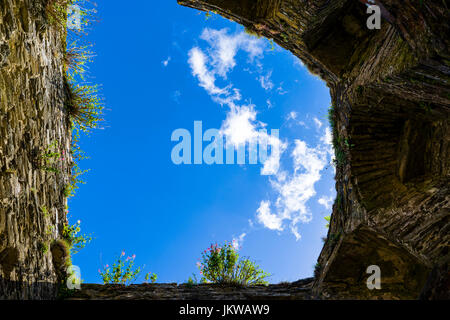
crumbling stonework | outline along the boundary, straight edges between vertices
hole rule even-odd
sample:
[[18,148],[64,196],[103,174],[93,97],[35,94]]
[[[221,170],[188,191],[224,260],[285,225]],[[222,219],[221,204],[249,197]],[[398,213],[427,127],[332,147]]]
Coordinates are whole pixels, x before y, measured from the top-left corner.
[[[334,207],[327,241],[318,260],[317,277],[312,291],[318,298],[418,298],[422,291],[422,298],[449,298],[450,191],[450,94],[449,11],[444,1],[406,1],[390,0],[378,1],[387,11],[388,20],[383,21],[381,30],[370,30],[366,27],[367,13],[363,1],[347,0],[247,0],[177,0],[180,4],[202,10],[216,12],[243,25],[252,32],[270,38],[300,58],[312,73],[320,75],[329,86],[333,104],[332,122],[337,161],[336,189],[338,194]],[[366,268],[371,265],[380,265],[384,283],[381,290],[368,290],[365,284]]]
[[[52,241],[58,238],[66,218],[66,201],[64,190],[70,176],[70,128],[64,108],[65,94],[63,83],[63,54],[65,47],[65,36],[59,32],[47,21],[45,13],[45,1],[27,0],[0,0],[0,299],[47,299],[56,297],[57,278],[51,252]],[[53,151],[61,155],[45,156]]]
[[174,284],[148,284],[124,286],[122,285],[100,285],[88,284],[82,286],[82,290],[75,293],[69,300],[304,300],[311,299],[311,291],[313,278],[291,283],[263,286],[253,286],[245,287],[227,286],[211,285],[207,284],[193,285],[184,284],[180,285]]

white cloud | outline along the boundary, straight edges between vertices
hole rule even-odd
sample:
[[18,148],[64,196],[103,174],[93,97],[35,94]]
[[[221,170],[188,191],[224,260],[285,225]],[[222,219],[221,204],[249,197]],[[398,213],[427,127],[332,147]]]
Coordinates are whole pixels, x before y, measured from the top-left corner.
[[237,147],[248,142],[258,138],[258,133],[257,129],[260,125],[256,122],[256,112],[251,104],[250,106],[232,106],[231,109],[222,125],[221,132],[227,138],[227,142]]
[[259,208],[257,210],[257,217],[258,221],[264,225],[267,228],[274,230],[282,231],[283,230],[282,225],[282,220],[276,215],[271,213],[270,205],[270,201],[261,201]]
[[283,87],[283,83],[284,82],[280,83],[279,87],[276,89],[279,95],[284,95],[288,93],[288,91],[284,90]]
[[239,250],[242,246],[245,238],[246,237],[246,233],[242,233],[239,237],[235,238],[233,238],[232,244],[235,250]]
[[[333,153],[331,142],[331,130],[327,127],[318,145],[314,147],[308,146],[305,141],[296,139],[290,156],[293,166],[292,170],[288,171],[281,168],[281,157],[287,149],[288,143],[282,141],[277,137],[270,135],[260,130],[265,128],[266,124],[257,120],[257,112],[253,104],[238,104],[242,97],[239,89],[234,87],[231,82],[221,87],[216,83],[223,80],[227,80],[228,75],[236,66],[236,56],[239,50],[246,52],[249,61],[258,68],[262,68],[257,59],[263,55],[264,44],[261,40],[253,38],[243,32],[230,35],[226,29],[216,30],[206,28],[201,35],[201,39],[206,41],[210,46],[203,50],[198,47],[192,48],[189,52],[189,64],[192,70],[192,74],[198,79],[200,86],[204,88],[214,101],[228,108],[226,119],[223,122],[220,130],[227,140],[236,147],[256,139],[260,142],[264,141],[271,145],[271,154],[263,164],[261,171],[262,175],[272,175],[270,182],[275,195],[275,200],[262,200],[256,212],[256,220],[265,227],[271,230],[283,231],[287,226],[298,241],[301,237],[298,227],[299,223],[307,223],[313,218],[307,204],[316,194],[315,185],[321,178],[321,172],[329,163],[329,159]],[[257,79],[265,90],[271,90],[275,87],[271,79],[271,71]],[[286,119],[306,125],[298,120],[298,114],[292,110]],[[314,122],[318,130],[322,129],[323,123],[315,117]],[[242,242],[246,234],[244,232],[235,242]],[[285,93],[281,85],[276,91],[281,94]],[[267,99],[267,104],[271,107],[271,102]]]
[[304,66],[303,62],[297,57],[294,55],[292,55],[293,61],[294,66],[298,67],[303,68]]
[[265,128],[266,124],[256,120],[256,112],[253,105],[248,105],[238,106],[231,104],[227,117],[223,123],[220,131],[223,136],[226,137],[227,144],[231,144],[236,148],[251,142],[257,142],[261,145],[271,146],[271,152],[268,158],[264,160],[262,164],[261,175],[274,175],[279,171],[281,156],[286,148],[287,144],[281,141],[277,136],[269,135],[266,130],[261,130]]
[[273,89],[274,85],[272,81],[271,80],[272,71],[268,72],[265,77],[261,75],[258,79],[261,85],[261,87],[267,91]]
[[278,137],[270,136],[265,133],[259,133],[259,141],[267,145],[270,145],[272,149],[270,155],[267,160],[263,163],[263,167],[261,170],[261,175],[274,175],[278,173],[280,167],[280,163],[281,157],[287,147],[287,143],[281,141]]
[[318,130],[319,129],[323,126],[321,125],[323,125],[321,121],[315,117],[314,116],[313,120]]
[[293,111],[292,111],[287,115],[286,119],[287,121],[292,120],[296,120],[298,115],[297,112]]
[[216,30],[207,28],[205,28],[200,38],[208,42],[211,48],[209,49],[211,58],[213,58],[212,63],[218,75],[226,79],[227,73],[233,69],[236,65],[235,56],[240,49],[248,53],[248,57],[251,62],[254,58],[262,56],[264,48],[264,42],[260,39],[255,38],[250,36],[244,32],[238,33],[230,36],[227,29]]
[[326,127],[324,136],[321,137],[320,141],[324,144],[328,146],[332,146],[332,133],[330,128],[328,127]]
[[288,222],[291,231],[298,241],[301,237],[298,228],[298,223],[307,223],[311,221],[312,215],[306,203],[316,195],[315,185],[321,178],[321,172],[328,165],[330,156],[326,144],[322,143],[315,147],[309,147],[304,141],[297,139],[291,155],[290,154],[293,164],[293,172],[289,173],[285,171],[281,171],[276,174],[275,179],[271,180],[272,189],[277,193],[275,204],[267,200],[262,201],[257,211],[257,215],[258,221],[268,228],[274,230],[283,230],[283,224]]
[[226,89],[222,89],[218,88],[215,84],[216,78],[215,80],[214,72],[208,70],[207,65],[208,58],[199,47],[195,47],[190,50],[189,55],[189,59],[188,61],[191,67],[193,75],[197,77],[200,83],[200,86],[204,88],[210,95],[221,95],[226,93]]
[[[267,142],[273,147],[270,157],[263,163],[262,174],[269,175],[277,173],[279,167],[280,155],[284,151],[283,144],[278,138],[270,136],[266,133],[261,131],[267,125],[256,120],[257,113],[253,105],[236,105],[241,99],[240,89],[234,88],[232,83],[223,88],[216,86],[217,76],[225,80],[228,74],[236,65],[235,57],[239,50],[245,51],[250,62],[262,56],[265,44],[262,40],[253,38],[243,32],[229,36],[227,29],[217,30],[205,28],[200,38],[209,43],[209,48],[203,50],[198,47],[192,48],[189,52],[189,63],[193,75],[199,80],[199,85],[205,89],[215,102],[230,107],[227,116],[222,125],[220,131],[230,145],[237,147],[256,140]],[[266,79],[270,79],[270,72]],[[270,87],[271,83],[264,83]]]
[[321,196],[323,197],[319,198],[318,203],[322,205],[327,209],[331,209],[332,203],[333,203],[333,199],[331,196],[327,197],[327,196]]
[[170,61],[171,61],[171,57],[169,56],[166,60],[162,61],[162,63],[164,67],[167,67]]

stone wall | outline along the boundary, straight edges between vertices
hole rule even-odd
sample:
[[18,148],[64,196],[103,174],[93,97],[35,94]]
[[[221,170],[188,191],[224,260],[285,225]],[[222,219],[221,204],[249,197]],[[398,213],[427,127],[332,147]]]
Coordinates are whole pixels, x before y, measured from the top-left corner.
[[[332,121],[337,162],[336,186],[337,194],[327,240],[318,261],[317,276],[313,291],[320,298],[418,298],[423,288],[422,298],[449,298],[450,192],[450,55],[449,51],[450,17],[444,1],[402,1],[394,0],[376,1],[382,6],[384,19],[381,30],[369,30],[366,26],[366,6],[356,0],[263,0],[251,1],[229,0],[178,0],[179,4],[206,11],[214,11],[245,26],[250,31],[272,39],[301,59],[311,72],[322,77],[330,89],[333,104]],[[382,290],[368,291],[365,285],[366,267],[378,264],[384,272]]]
[[[47,21],[45,11],[46,0],[0,0],[0,299],[46,299],[55,297],[57,278],[51,252],[51,243],[58,238],[66,218],[66,201],[64,190],[70,176],[70,128],[64,108],[65,94],[63,82],[63,57],[65,37]],[[51,152],[60,153],[61,156],[47,156]]]
[[247,287],[225,286],[211,285],[207,284],[195,285],[181,284],[183,285],[171,284],[148,284],[124,286],[120,285],[98,285],[90,284],[82,285],[82,290],[77,292],[67,300],[304,300],[311,299],[311,290],[314,279],[311,278],[292,283],[264,286],[251,286]]

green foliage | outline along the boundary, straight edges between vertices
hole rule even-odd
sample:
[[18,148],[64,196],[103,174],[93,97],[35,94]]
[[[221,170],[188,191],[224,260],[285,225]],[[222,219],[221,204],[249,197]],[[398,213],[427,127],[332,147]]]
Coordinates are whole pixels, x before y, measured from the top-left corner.
[[62,31],[67,31],[67,22],[69,11],[70,6],[77,5],[80,12],[80,16],[81,30],[71,30],[76,33],[82,32],[90,26],[95,19],[95,16],[97,12],[95,8],[96,4],[89,0],[48,0],[46,7],[46,14],[48,22]]
[[145,280],[144,283],[148,283],[149,281],[153,284],[154,283],[156,283],[157,279],[157,274],[149,272],[145,275],[144,280]]
[[75,254],[81,251],[86,245],[92,241],[92,236],[84,234],[79,234],[81,230],[81,221],[79,220],[73,225],[65,225],[63,231],[62,235],[69,245],[71,253]]
[[[102,279],[104,284],[119,284],[128,285],[135,281],[141,272],[141,267],[134,268],[135,255],[125,258],[125,252],[122,252],[121,254],[114,263],[111,268],[108,264],[103,267],[103,271],[99,269],[99,273]],[[156,275],[152,276],[156,282]]]
[[59,146],[58,141],[55,140],[46,148],[41,156],[40,163],[40,168],[46,172],[50,172],[59,173],[60,162],[58,161],[63,159],[60,152],[59,151]]
[[71,148],[71,154],[73,162],[72,161],[71,175],[70,182],[65,186],[64,193],[65,197],[69,198],[74,196],[76,191],[79,187],[80,184],[85,184],[86,182],[79,177],[86,173],[90,170],[82,170],[79,166],[80,161],[88,158],[85,153],[85,152],[81,150],[80,146],[78,144],[80,137],[79,128],[73,128]]
[[197,285],[199,283],[196,275],[195,274],[191,274],[193,275],[189,277],[186,283],[186,284],[190,286]]
[[84,81],[84,75],[86,71],[87,67],[87,63],[92,62],[92,58],[94,57],[94,52],[90,51],[91,45],[79,45],[79,40],[74,40],[68,47],[65,53],[64,60],[66,71],[67,69],[69,79],[74,80],[78,75]]
[[74,3],[74,0],[48,0],[46,7],[46,13],[49,23],[59,28],[64,29],[66,25],[67,17],[68,12],[67,11],[68,7]]
[[335,153],[335,157],[334,162],[337,167],[339,166],[343,166],[346,162],[346,156],[344,151],[338,143],[334,143]]
[[269,42],[271,46],[270,51],[274,51],[275,49],[275,47],[273,39],[270,39]]
[[46,206],[45,205],[40,208],[43,214],[44,214],[44,218],[50,217],[49,216],[49,214]]
[[226,243],[222,246],[212,245],[202,253],[202,261],[197,264],[200,270],[200,274],[202,275],[202,283],[228,284],[241,285],[267,285],[268,283],[265,279],[271,276],[262,270],[252,261],[247,258],[240,259],[237,251],[234,247],[232,243]]
[[328,237],[328,242],[333,248],[336,245],[341,235],[341,233],[330,233]]
[[420,102],[419,105],[425,112],[426,114],[430,114],[432,110],[432,108],[430,104],[428,103]]
[[318,262],[317,262],[314,267],[314,276],[315,278],[319,278],[322,270],[322,267],[320,263]]
[[342,147],[343,142],[340,139],[336,125],[336,112],[335,108],[332,104],[328,111],[328,119],[332,130],[333,140],[332,139],[334,149],[335,151],[335,158],[333,161],[336,167],[342,166],[345,165],[347,157]]
[[92,129],[98,127],[98,122],[102,121],[102,115],[104,107],[103,101],[99,94],[99,85],[82,84],[76,84],[68,80],[67,85],[68,98],[66,106],[69,115],[74,126],[81,129],[83,131],[88,132]]
[[350,149],[354,147],[355,147],[355,145],[350,143],[348,139],[346,139],[344,140],[345,146],[349,149]]
[[331,220],[331,216],[327,216],[323,218],[327,221],[326,228],[329,228],[329,224]]
[[39,242],[38,245],[38,249],[42,254],[46,254],[48,252],[49,248],[47,243],[43,242]]
[[335,118],[334,120],[335,114],[335,109],[333,105],[332,104],[328,110],[328,118],[330,125],[334,132],[335,126]]
[[249,26],[245,26],[244,31],[245,33],[249,35],[257,38],[261,38],[261,36],[256,30]]

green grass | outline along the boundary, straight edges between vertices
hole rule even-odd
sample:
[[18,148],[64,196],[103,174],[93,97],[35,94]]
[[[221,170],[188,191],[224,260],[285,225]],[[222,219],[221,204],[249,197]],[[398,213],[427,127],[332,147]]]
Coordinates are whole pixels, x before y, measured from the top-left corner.
[[67,85],[67,92],[68,98],[66,108],[72,122],[75,126],[86,132],[90,132],[90,129],[98,128],[99,122],[103,120],[102,116],[103,114],[104,104],[102,99],[99,95],[99,85],[80,84],[76,84],[68,80]]
[[93,46],[86,44],[79,44],[79,41],[75,40],[68,46],[68,48],[65,53],[64,58],[64,64],[69,76],[73,80],[77,75],[84,81],[84,75],[87,67],[87,63],[92,62],[92,58],[94,57],[94,53],[89,49]]
[[39,250],[42,254],[46,254],[48,252],[49,248],[47,244],[43,242],[39,242],[38,244],[38,248]]
[[40,159],[40,169],[46,172],[60,173],[59,169],[60,165],[61,153],[59,150],[59,145],[58,141],[54,140],[50,145],[48,145],[42,153]]

